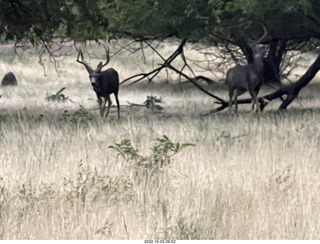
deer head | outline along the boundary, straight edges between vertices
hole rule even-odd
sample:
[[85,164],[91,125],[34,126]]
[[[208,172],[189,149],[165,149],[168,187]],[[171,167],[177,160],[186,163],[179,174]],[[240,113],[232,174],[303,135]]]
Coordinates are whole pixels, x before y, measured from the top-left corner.
[[104,44],[104,46],[106,53],[106,61],[104,64],[101,62],[98,64],[96,69],[92,69],[87,63],[83,61],[83,55],[82,51],[80,51],[77,57],[77,62],[78,62],[84,65],[89,74],[89,78],[92,86],[96,86],[98,82],[98,78],[100,75],[102,68],[108,64],[110,60],[109,57],[109,48],[107,48]]

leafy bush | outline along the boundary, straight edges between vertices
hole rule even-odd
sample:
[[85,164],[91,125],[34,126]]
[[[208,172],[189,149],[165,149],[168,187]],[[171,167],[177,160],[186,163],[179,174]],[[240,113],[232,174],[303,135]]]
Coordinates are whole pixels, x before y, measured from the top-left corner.
[[143,196],[146,197],[146,195],[157,195],[160,188],[161,183],[165,177],[164,168],[170,164],[172,156],[179,152],[184,148],[188,146],[193,146],[195,145],[190,143],[186,143],[180,144],[179,142],[175,143],[170,140],[166,135],[163,135],[162,138],[156,138],[154,145],[150,149],[153,151],[148,155],[140,155],[139,150],[133,147],[129,139],[125,139],[120,142],[109,146],[109,148],[116,150],[121,157],[125,159],[128,163],[124,164],[123,169],[123,175],[132,176],[131,180],[137,187],[141,186],[142,187],[141,191]]
[[70,121],[75,124],[82,123],[88,123],[88,122],[93,120],[94,116],[90,113],[81,105],[80,104],[80,108],[76,111],[73,113],[71,113],[67,110],[65,110],[62,116],[62,120],[65,121]]
[[137,150],[131,145],[131,141],[128,139],[123,140],[119,143],[115,143],[114,145],[110,145],[109,148],[116,150],[119,154],[121,156],[125,159],[134,161],[136,166],[141,166],[145,168],[153,168],[155,167],[160,168],[169,164],[172,156],[176,154],[186,147],[191,146],[195,146],[195,144],[189,143],[178,143],[180,142],[175,143],[170,140],[167,135],[163,135],[162,138],[155,138],[156,143],[151,147],[152,153],[146,156],[139,154],[138,148]]

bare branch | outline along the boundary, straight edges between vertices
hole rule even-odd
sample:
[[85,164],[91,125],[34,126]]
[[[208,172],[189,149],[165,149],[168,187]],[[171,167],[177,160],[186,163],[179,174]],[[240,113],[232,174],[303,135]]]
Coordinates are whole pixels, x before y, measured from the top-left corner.
[[[134,81],[131,85],[136,83],[146,78],[148,78],[150,82],[162,69],[166,67],[165,64],[169,64],[178,56],[183,52],[183,46],[185,45],[186,41],[186,39],[183,39],[181,43],[177,49],[168,59],[164,60],[164,64],[158,68],[148,73],[143,73],[132,76],[122,81],[120,84],[121,85],[130,80],[137,77],[142,76],[142,77]],[[152,76],[150,79],[149,76],[152,75]]]
[[222,104],[226,103],[228,107],[228,103],[224,100],[217,96],[209,92],[196,82],[196,79],[192,78],[191,78],[174,67],[170,64],[168,63],[164,63],[163,66],[166,67],[167,67],[173,70],[177,73],[184,77],[192,83],[200,90],[206,94],[214,98],[220,102]]
[[159,56],[164,62],[165,60],[165,58],[151,45],[145,40],[145,43]]
[[43,56],[45,52],[45,50],[43,50],[42,53],[39,54],[39,62],[38,60],[39,64],[43,67],[44,72],[44,76],[47,76],[46,68],[44,63]]

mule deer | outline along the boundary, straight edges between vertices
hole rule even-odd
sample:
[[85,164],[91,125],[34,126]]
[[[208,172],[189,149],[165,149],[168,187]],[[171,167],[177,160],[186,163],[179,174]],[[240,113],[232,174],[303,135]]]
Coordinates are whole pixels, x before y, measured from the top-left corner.
[[[84,65],[89,74],[89,78],[95,92],[97,96],[99,104],[100,113],[102,117],[107,117],[112,103],[110,98],[110,94],[114,94],[116,100],[117,106],[118,118],[120,118],[120,106],[118,98],[119,84],[119,78],[118,73],[115,69],[111,68],[104,71],[100,70],[109,63],[109,50],[105,47],[107,59],[103,65],[101,61],[97,66],[97,69],[93,69],[87,64],[83,60],[83,56],[82,51],[80,51],[77,58],[77,62],[78,62]],[[105,115],[106,103],[108,100],[108,107]],[[81,60],[79,59],[81,55]]]
[[226,85],[228,86],[229,96],[229,113],[231,114],[232,110],[233,98],[233,94],[234,96],[235,109],[235,113],[237,113],[238,104],[237,103],[237,98],[242,94],[247,91],[250,93],[253,102],[252,106],[252,110],[257,109],[260,111],[259,104],[257,96],[261,86],[262,82],[261,78],[263,74],[263,57],[267,49],[266,46],[258,44],[254,44],[250,46],[253,54],[253,63],[243,66],[239,65],[232,68],[228,70],[226,77]]

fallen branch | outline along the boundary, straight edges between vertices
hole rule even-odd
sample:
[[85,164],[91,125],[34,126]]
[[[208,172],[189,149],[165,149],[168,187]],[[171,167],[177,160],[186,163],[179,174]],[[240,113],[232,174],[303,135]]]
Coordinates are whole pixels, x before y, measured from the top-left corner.
[[171,65],[169,64],[164,63],[163,66],[167,67],[171,69],[185,78],[195,85],[197,88],[206,94],[214,98],[219,101],[223,104],[224,103],[229,104],[226,101],[219,97],[211,93],[205,89],[195,81],[198,79],[192,78],[188,76]]
[[141,104],[131,103],[128,101],[127,102],[130,106],[131,107],[146,107],[146,105],[145,104]]

